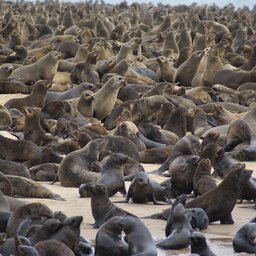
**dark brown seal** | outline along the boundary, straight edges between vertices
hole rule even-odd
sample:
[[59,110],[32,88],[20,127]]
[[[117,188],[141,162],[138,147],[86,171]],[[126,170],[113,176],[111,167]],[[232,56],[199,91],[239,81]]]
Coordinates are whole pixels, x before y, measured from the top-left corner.
[[128,244],[124,241],[121,238],[122,231],[122,227],[116,224],[117,221],[121,220],[121,216],[115,216],[110,219],[105,223],[101,226],[97,233],[96,237],[95,246],[95,255],[98,256],[120,255],[128,256]]
[[[47,241],[43,241],[39,242],[34,246],[37,251],[38,251],[39,255],[52,256],[52,255],[61,256],[75,256],[74,252],[68,247],[63,243],[58,241],[48,240]],[[29,254],[28,256],[30,256]]]
[[216,188],[216,184],[211,175],[211,167],[212,169],[211,163],[209,159],[201,159],[197,166],[196,170],[193,177],[193,189],[195,196],[199,195],[199,196],[204,194],[213,189]]
[[91,208],[92,214],[95,220],[95,224],[93,226],[96,228],[100,227],[103,224],[112,217],[115,216],[130,216],[137,217],[132,214],[114,205],[109,199],[106,187],[105,186],[101,184],[90,183],[86,185],[86,191],[87,191],[92,194],[91,201]]

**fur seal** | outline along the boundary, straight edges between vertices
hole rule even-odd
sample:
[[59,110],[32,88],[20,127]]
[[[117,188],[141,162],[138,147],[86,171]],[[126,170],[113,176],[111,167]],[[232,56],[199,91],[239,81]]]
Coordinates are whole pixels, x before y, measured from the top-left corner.
[[[122,229],[126,235],[126,240],[128,244],[128,254],[131,255],[157,256],[157,251],[155,246],[153,240],[152,236],[147,228],[143,222],[137,218],[136,218],[132,216],[128,216],[124,217],[120,218],[122,219],[116,221],[118,227],[122,228]],[[140,234],[142,233],[143,235]]]
[[187,135],[182,138],[175,144],[171,153],[166,161],[156,170],[150,173],[154,173],[161,174],[168,169],[171,162],[177,157],[183,155],[192,155],[192,154],[196,155],[199,150],[200,144],[199,139],[196,137],[192,135]]
[[94,171],[99,172],[101,168],[97,165],[96,161],[98,160],[100,152],[107,143],[105,140],[94,140],[89,142],[85,147],[79,150],[74,151],[65,156],[60,165],[58,172],[58,177],[60,182],[62,186],[73,187],[79,187],[83,183],[96,182],[99,177],[100,177],[99,173],[92,172]]
[[201,256],[216,256],[216,254],[214,254],[207,244],[205,236],[200,232],[194,231],[191,236],[191,253],[193,253],[197,254]]
[[198,164],[195,172],[193,178],[193,189],[195,196],[199,195],[199,196],[204,194],[213,189],[216,188],[216,184],[211,175],[211,163],[209,159],[201,159]]
[[35,82],[40,79],[52,81],[54,77],[57,72],[57,68],[59,60],[62,56],[62,54],[56,51],[52,51],[34,63],[26,66],[21,67],[13,71],[10,77],[10,79],[17,79],[22,81],[26,84],[33,82]]
[[251,254],[254,254],[256,251],[255,240],[256,242],[256,223],[253,222],[249,222],[241,227],[236,233],[234,237],[232,242],[234,250],[237,253],[243,252]]
[[100,120],[101,120],[107,117],[111,112],[114,107],[119,89],[126,84],[126,78],[119,76],[115,76],[111,78],[103,85],[101,89],[94,94],[95,103],[94,108],[94,117]]
[[38,107],[42,108],[44,106],[46,97],[47,90],[51,87],[52,83],[50,81],[44,80],[38,80],[33,87],[31,94],[23,98],[14,98],[7,101],[4,105],[7,109],[15,108],[24,113],[24,106],[31,107]]
[[193,188],[193,177],[195,173],[198,164],[200,160],[200,157],[196,155],[191,155],[187,156],[180,156],[175,159],[170,165],[169,170],[171,174],[171,190],[172,194],[176,197],[184,193],[186,194],[190,194],[192,192]]
[[31,177],[29,172],[25,166],[25,164],[15,163],[17,162],[5,160],[0,159],[0,170],[3,174],[8,175],[15,175],[24,177],[29,178]]
[[[204,209],[208,216],[210,222],[220,221],[222,225],[223,224],[234,224],[231,213],[235,205],[237,200],[239,197],[244,183],[246,179],[249,174],[245,169],[245,165],[241,164],[236,164],[232,171],[228,174],[222,182],[216,188],[197,198],[187,203],[186,204],[186,208],[200,207],[200,208]],[[217,204],[212,205],[213,199]]]
[[172,80],[176,83],[179,82],[181,86],[185,86],[186,87],[191,86],[191,83],[197,71],[197,69],[202,58],[204,54],[204,51],[197,51],[193,53],[192,54],[185,62],[184,62],[179,66],[174,74],[174,79]]
[[56,140],[53,136],[49,135],[47,135],[40,125],[40,117],[38,112],[39,111],[34,108],[28,107],[24,107],[25,113],[25,118],[23,134],[24,135],[24,139],[27,140],[31,141],[37,145],[40,146],[44,145],[50,142],[56,141]]
[[92,194],[91,201],[91,208],[92,214],[95,220],[94,228],[98,228],[112,217],[115,216],[130,216],[137,217],[132,214],[114,205],[109,199],[107,190],[105,186],[101,184],[89,183],[87,183],[85,190]]
[[59,164],[53,163],[46,163],[44,164],[40,164],[32,167],[28,169],[29,174],[30,172],[31,178],[32,180],[37,181],[54,181],[55,178],[58,172],[59,166]]
[[170,235],[165,239],[164,240],[157,243],[156,246],[161,248],[164,249],[180,249],[188,247],[190,244],[190,239],[192,231],[192,229],[188,220],[185,214],[185,210],[184,206],[180,203],[174,208],[173,215],[173,220],[170,232]]
[[[104,162],[102,166],[101,176],[100,177],[96,182],[98,184],[102,184],[107,188],[109,197],[110,197],[119,192],[123,195],[126,195],[126,190],[124,182],[123,170],[122,165],[125,164],[128,159],[128,157],[127,156],[120,153],[114,153],[107,157],[103,160]],[[79,186],[79,191],[81,198],[84,191],[83,187],[86,187],[86,183]]]
[[19,256],[41,256],[37,253],[39,252],[34,248],[30,246],[24,245],[19,245],[17,249]]
[[66,200],[59,195],[52,192],[44,186],[43,185],[24,177],[14,176],[10,175],[6,175],[6,176],[9,180],[11,183],[13,190],[13,194],[15,195],[27,197],[44,198],[48,198],[56,200],[64,201]]
[[[47,241],[43,241],[39,242],[34,246],[37,251],[38,251],[39,255],[52,256],[50,255],[63,256],[75,256],[74,252],[62,242],[49,240]],[[28,256],[30,256],[29,254]]]
[[117,221],[121,220],[121,216],[116,216],[111,218],[105,223],[100,227],[97,233],[95,241],[95,256],[121,255],[128,256],[128,244],[124,241],[121,238],[122,230],[123,230],[122,226],[116,224]]
[[10,129],[12,126],[12,118],[9,112],[6,107],[5,107],[2,105],[0,105],[0,128],[1,130],[6,129]]
[[0,80],[3,81],[7,80],[9,78],[13,71],[13,65],[9,64],[4,64],[0,66]]
[[21,162],[25,162],[31,160],[32,158],[40,156],[42,151],[41,151],[40,147],[39,147],[32,142],[23,140],[22,141],[10,139],[0,135],[0,157],[5,160],[12,161]]
[[47,206],[40,203],[32,203],[20,207],[16,210],[14,211],[10,217],[7,225],[6,232],[7,236],[11,237],[15,235],[17,231],[19,226],[24,219],[24,218],[29,217],[27,218],[34,216],[44,216],[42,215],[48,216],[52,216],[52,212]]
[[112,129],[123,121],[130,121],[134,122],[139,121],[147,121],[152,120],[153,116],[153,115],[157,113],[161,107],[163,103],[167,102],[167,99],[163,96],[155,95],[157,96],[146,97],[141,99],[133,100],[129,100],[115,107],[107,118],[103,126],[107,129]]
[[144,172],[140,172],[136,174],[135,175],[135,176],[131,183],[126,197],[126,201],[124,201],[128,203],[131,198],[134,203],[143,203],[152,202],[155,204],[163,204],[159,201],[169,202],[168,195],[168,190],[163,187],[162,187],[155,181],[150,179],[148,175]]

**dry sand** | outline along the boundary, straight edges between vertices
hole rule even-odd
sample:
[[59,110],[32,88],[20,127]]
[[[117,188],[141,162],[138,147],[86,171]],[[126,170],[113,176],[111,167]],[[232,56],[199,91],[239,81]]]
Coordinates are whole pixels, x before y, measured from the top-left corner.
[[[84,218],[81,231],[82,235],[93,244],[97,231],[89,225],[95,223],[91,213],[90,198],[79,198],[78,188],[64,188],[57,183],[51,186],[50,183],[42,182],[45,186],[55,193],[59,194],[67,200],[65,201],[58,201],[47,199],[22,199],[28,202],[39,202],[44,203],[54,211],[63,211],[67,216],[82,215]],[[245,202],[242,205],[238,203],[232,213],[235,224],[233,225],[221,225],[218,223],[210,224],[208,228],[203,231],[208,240],[208,243],[212,250],[218,255],[228,256],[231,255],[248,255],[246,254],[234,254],[232,246],[232,238],[239,228],[255,216],[256,210],[241,208],[243,206],[254,205],[251,203]],[[151,215],[169,207],[160,205],[156,206],[150,203],[141,205],[142,204],[127,203],[129,204],[118,204],[118,206],[140,217]],[[152,234],[155,241],[165,238],[164,231],[166,222],[162,220],[143,219],[143,221],[149,229]],[[174,251],[172,250],[166,251],[158,250],[158,256],[171,255],[190,255],[190,248],[187,249]],[[16,97],[24,97],[20,94],[12,95],[0,95],[0,104],[4,104],[8,99]],[[160,165],[144,164],[145,171],[150,171],[155,169]],[[245,166],[249,169],[256,170],[256,162],[247,162]],[[122,199],[122,195],[118,193],[110,199],[114,202]],[[163,181],[166,178],[154,175],[149,176],[159,182]],[[126,182],[127,189],[129,186],[129,182]],[[252,175],[256,178],[256,172]]]

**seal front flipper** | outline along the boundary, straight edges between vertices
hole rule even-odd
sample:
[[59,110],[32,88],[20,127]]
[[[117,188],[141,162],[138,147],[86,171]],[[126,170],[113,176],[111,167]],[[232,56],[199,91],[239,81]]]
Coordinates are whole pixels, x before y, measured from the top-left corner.
[[232,217],[231,213],[225,218],[220,220],[220,223],[223,224],[234,224],[234,221]]

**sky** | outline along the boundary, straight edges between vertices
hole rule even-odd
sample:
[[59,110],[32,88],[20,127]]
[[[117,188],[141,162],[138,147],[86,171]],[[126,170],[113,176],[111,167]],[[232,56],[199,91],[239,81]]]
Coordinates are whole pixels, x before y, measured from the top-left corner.
[[[126,0],[130,5],[132,2],[136,2],[141,3],[150,2],[154,4],[156,4],[159,2],[161,2],[163,4],[177,5],[178,4],[184,4],[188,5],[194,2],[198,3],[198,5],[205,4],[210,4],[214,3],[221,7],[225,6],[226,5],[231,2],[234,5],[237,7],[243,7],[244,5],[250,7],[248,8],[252,8],[256,2],[251,0],[214,0],[210,1],[204,0],[188,0],[184,1],[180,0],[154,0],[150,1],[146,0],[139,0],[135,1],[131,0]],[[105,0],[105,2],[116,4],[114,3],[119,3],[122,1],[110,0]]]

